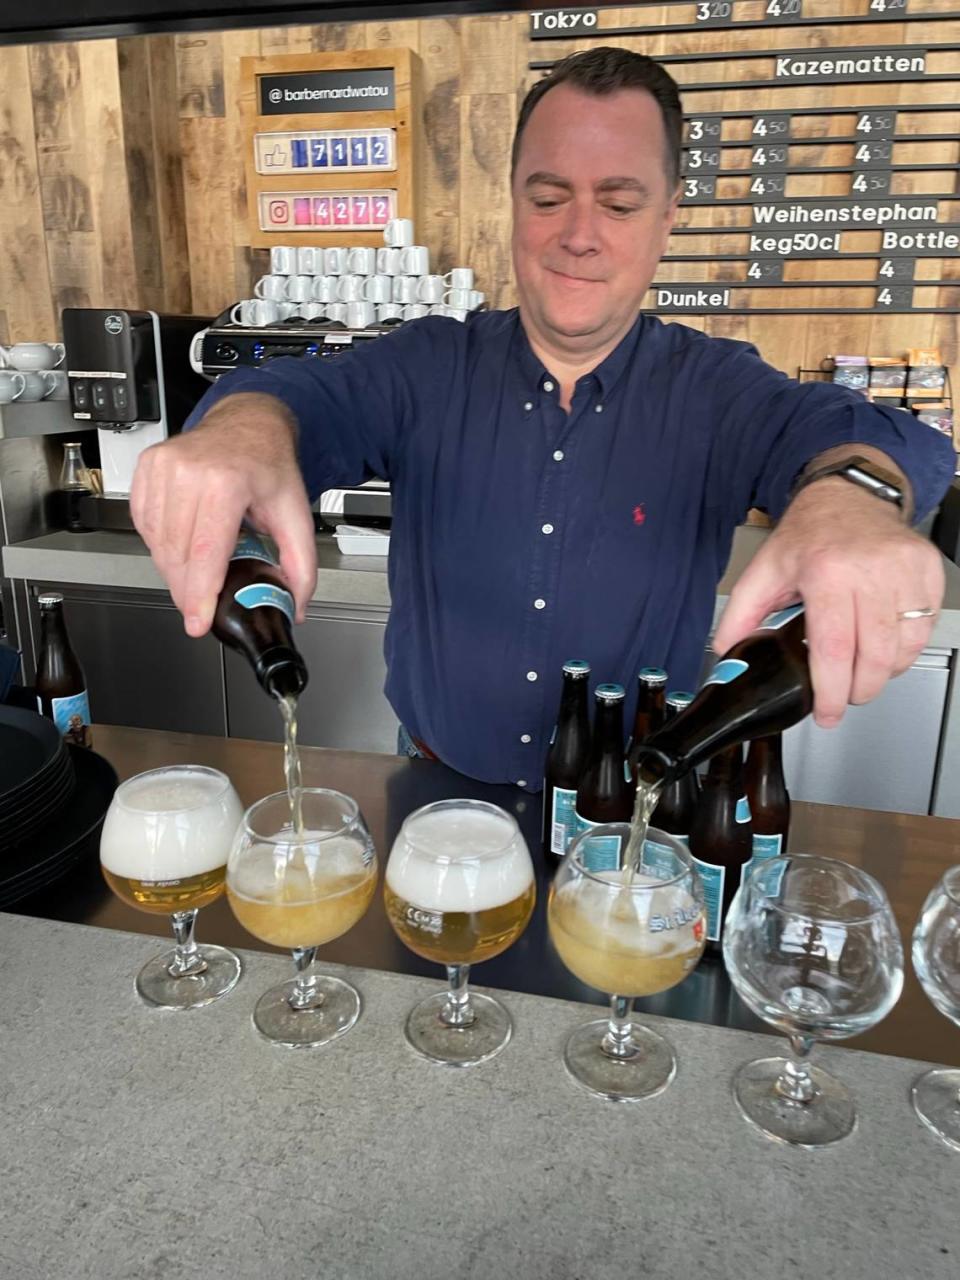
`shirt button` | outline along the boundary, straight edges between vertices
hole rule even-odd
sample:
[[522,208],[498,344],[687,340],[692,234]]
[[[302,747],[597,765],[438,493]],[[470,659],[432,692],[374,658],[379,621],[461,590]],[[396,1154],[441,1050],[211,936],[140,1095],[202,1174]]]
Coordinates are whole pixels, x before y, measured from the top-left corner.
[[546,607],[546,601],[541,598],[537,598],[534,602],[534,606],[536,609],[541,610]]
[[526,676],[527,680],[531,682],[535,682],[538,678],[538,673],[535,671],[527,671]]
[[598,403],[595,407],[595,413],[603,413],[603,405]]
[[549,523],[545,523],[542,527],[542,533],[546,535],[550,535],[554,530],[554,526]]
[[521,735],[520,741],[524,744],[529,744],[532,740],[531,735],[526,733]]
[[548,379],[543,384],[543,390],[548,393],[552,392],[554,389],[554,383]]
[[562,450],[556,450],[553,454],[553,459],[558,462],[563,460],[564,454]]
[[524,787],[527,785],[526,780],[522,779],[518,779],[516,785],[519,787]]
[[523,407],[525,411],[529,412],[533,410],[533,404],[530,400],[524,403]]

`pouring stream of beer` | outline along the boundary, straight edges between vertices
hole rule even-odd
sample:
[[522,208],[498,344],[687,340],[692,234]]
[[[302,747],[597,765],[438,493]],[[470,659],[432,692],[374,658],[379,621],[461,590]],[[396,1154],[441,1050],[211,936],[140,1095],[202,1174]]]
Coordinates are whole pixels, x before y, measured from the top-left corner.
[[642,860],[644,842],[651,817],[656,807],[661,787],[660,782],[646,783],[638,775],[635,803],[632,817],[630,834],[623,859],[623,865],[626,871],[626,886],[629,886]]
[[281,712],[284,722],[285,737],[284,742],[284,763],[286,786],[290,805],[291,823],[293,830],[300,841],[304,839],[304,832],[302,812],[302,774],[297,742],[297,701],[295,696],[287,695],[280,699]]

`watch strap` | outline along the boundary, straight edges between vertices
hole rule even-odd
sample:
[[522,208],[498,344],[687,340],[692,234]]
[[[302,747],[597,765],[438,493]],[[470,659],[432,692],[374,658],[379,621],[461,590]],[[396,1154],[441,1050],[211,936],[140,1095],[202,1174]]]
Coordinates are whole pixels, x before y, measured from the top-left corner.
[[903,511],[905,507],[904,493],[897,476],[892,472],[862,457],[854,456],[835,461],[801,474],[796,483],[791,494],[791,500],[801,491],[816,481],[833,476],[838,476],[873,494],[880,499],[897,506]]

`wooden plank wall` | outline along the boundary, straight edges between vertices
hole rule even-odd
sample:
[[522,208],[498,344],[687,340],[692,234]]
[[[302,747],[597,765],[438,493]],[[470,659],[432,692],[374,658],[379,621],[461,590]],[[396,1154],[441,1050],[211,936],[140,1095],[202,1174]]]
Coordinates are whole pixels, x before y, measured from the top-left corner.
[[[249,248],[237,93],[241,56],[402,46],[418,52],[423,65],[424,217],[420,233],[442,271],[460,263],[472,264],[493,305],[511,305],[514,299],[509,253],[509,153],[518,102],[535,77],[527,63],[595,45],[596,40],[531,42],[526,12],[455,19],[331,24],[0,49],[0,298],[0,338],[55,337],[62,304],[142,305],[212,314],[248,292],[267,255]],[[770,361],[792,373],[834,351],[900,353],[910,346],[939,345],[950,364],[958,362],[957,316],[688,316],[681,319],[708,332],[753,341]],[[917,45],[960,41],[960,23],[951,20],[830,27],[825,15],[863,12],[865,0],[805,0],[806,15],[824,14],[823,26],[708,29],[616,38],[616,42],[649,54],[809,47],[815,51],[857,45]],[[684,94],[686,111],[834,104],[842,107],[949,101],[957,82],[756,90],[690,91]],[[600,27],[692,22],[691,5],[601,9]],[[749,79],[764,74],[757,61],[685,65],[687,80]],[[957,173],[894,175],[894,193],[956,189]],[[850,278],[856,264],[787,264],[787,278]],[[846,192],[845,176],[810,174],[802,194],[827,195]],[[918,258],[917,277],[960,277],[959,263]],[[706,273],[701,264],[666,264],[659,278],[691,281]],[[805,162],[827,165],[843,162],[827,147],[806,149]],[[937,161],[960,161],[960,141],[935,144]],[[839,131],[837,118],[817,117],[818,137]],[[707,252],[729,249],[729,238],[706,235]],[[953,0],[924,0],[925,7],[954,10]],[[879,233],[863,233],[857,247],[872,247]],[[743,264],[716,264],[712,276],[729,267],[731,279]],[[919,146],[906,162],[932,157]],[[828,290],[820,291],[819,302],[832,305]],[[715,209],[714,226],[730,215]]]

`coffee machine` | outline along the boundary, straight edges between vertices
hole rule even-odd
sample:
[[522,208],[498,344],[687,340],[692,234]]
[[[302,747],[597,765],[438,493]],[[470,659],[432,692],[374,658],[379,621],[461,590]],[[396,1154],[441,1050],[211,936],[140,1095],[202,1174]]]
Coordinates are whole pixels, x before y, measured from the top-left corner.
[[210,321],[206,317],[162,315],[147,310],[66,308],[61,315],[71,407],[75,421],[97,428],[104,493],[102,499],[90,499],[83,521],[91,527],[130,527],[128,501],[135,468],[141,452],[178,431],[210,383],[192,369],[188,353],[192,337]]

